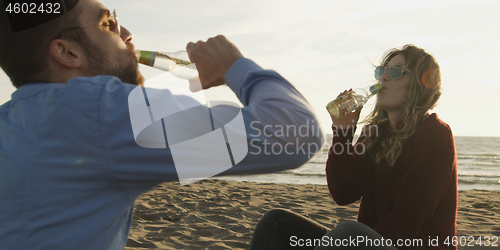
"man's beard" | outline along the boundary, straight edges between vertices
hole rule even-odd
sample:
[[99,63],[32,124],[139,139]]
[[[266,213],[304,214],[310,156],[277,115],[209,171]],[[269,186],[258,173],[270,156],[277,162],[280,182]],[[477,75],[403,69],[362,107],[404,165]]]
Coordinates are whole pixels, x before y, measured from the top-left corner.
[[[86,53],[87,61],[88,64],[87,73],[92,76],[101,75],[109,75],[117,77],[123,82],[126,83],[143,86],[144,82],[144,78],[139,71],[138,64],[132,61],[125,65],[120,65],[120,60],[119,58],[115,61],[105,56],[106,55],[105,51],[88,40],[81,44],[84,49]],[[134,55],[134,48],[132,44],[128,44],[128,48],[131,54],[131,56]]]

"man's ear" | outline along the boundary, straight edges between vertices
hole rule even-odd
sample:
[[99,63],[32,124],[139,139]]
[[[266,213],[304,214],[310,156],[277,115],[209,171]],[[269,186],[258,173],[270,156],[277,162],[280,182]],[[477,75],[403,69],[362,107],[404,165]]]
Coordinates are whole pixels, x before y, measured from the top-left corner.
[[49,56],[58,64],[63,67],[72,68],[78,68],[82,66],[83,55],[82,51],[76,42],[60,39],[55,39],[50,43],[49,50]]

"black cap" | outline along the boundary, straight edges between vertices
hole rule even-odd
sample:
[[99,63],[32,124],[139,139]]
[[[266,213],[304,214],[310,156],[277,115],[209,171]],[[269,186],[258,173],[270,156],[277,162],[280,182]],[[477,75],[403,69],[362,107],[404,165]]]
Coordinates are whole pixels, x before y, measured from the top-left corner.
[[78,4],[79,0],[45,0],[41,1],[29,0],[3,0],[5,9],[0,10],[1,11],[6,11],[13,33],[32,28],[55,19],[63,15],[72,9]]

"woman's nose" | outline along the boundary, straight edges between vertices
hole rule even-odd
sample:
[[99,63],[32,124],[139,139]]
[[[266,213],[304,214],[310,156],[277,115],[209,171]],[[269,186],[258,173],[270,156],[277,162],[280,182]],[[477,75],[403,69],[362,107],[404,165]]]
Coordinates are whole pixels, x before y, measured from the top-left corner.
[[391,78],[390,79],[389,69],[386,69],[382,75],[381,76],[381,80],[382,82],[386,82],[390,80]]

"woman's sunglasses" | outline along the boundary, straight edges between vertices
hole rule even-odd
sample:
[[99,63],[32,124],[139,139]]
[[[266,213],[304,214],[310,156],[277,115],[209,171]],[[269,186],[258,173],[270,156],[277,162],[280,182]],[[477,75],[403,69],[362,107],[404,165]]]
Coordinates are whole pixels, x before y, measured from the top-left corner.
[[391,79],[399,79],[402,75],[404,71],[409,72],[411,72],[403,67],[402,65],[394,65],[390,67],[380,66],[377,67],[376,66],[374,75],[376,80],[380,80],[386,69],[389,68],[389,75]]

